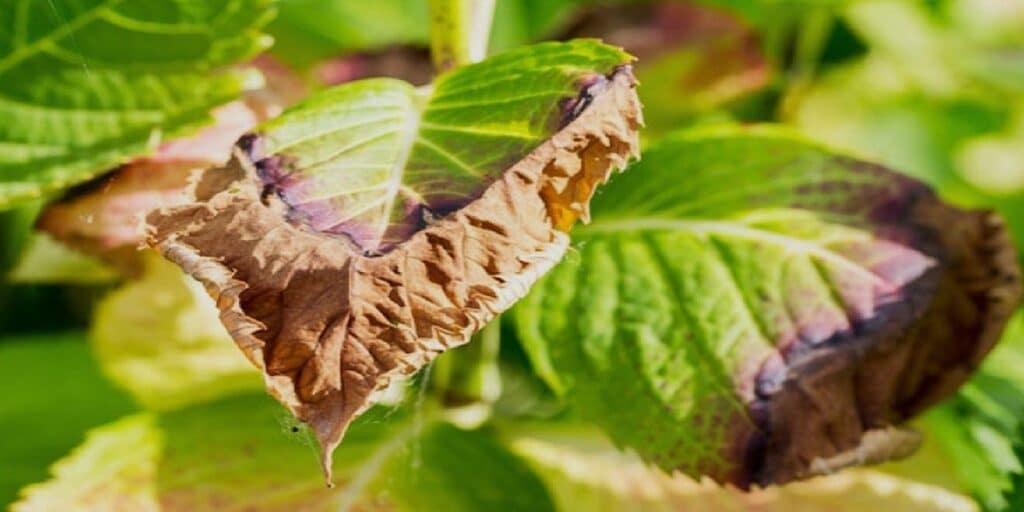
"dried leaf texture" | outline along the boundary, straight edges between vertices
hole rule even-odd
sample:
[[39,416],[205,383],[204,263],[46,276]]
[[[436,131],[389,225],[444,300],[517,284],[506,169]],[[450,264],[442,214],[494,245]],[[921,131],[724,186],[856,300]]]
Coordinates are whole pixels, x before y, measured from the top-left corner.
[[626,68],[612,75],[608,87],[573,121],[510,168],[475,201],[426,227],[383,256],[367,256],[346,237],[325,235],[286,221],[287,206],[264,192],[248,154],[239,148],[229,166],[205,172],[197,186],[197,203],[150,214],[150,243],[204,284],[215,299],[232,336],[251,361],[265,373],[267,389],[314,430],[322,446],[322,465],[329,477],[332,454],[352,419],[373,404],[376,396],[395,377],[412,374],[447,349],[466,343],[472,334],[525,294],[535,280],[557,263],[569,245],[566,230],[575,216],[586,219],[587,205],[595,187],[637,152],[641,114],[632,77]]
[[144,264],[137,249],[146,240],[142,222],[147,213],[158,208],[189,204],[193,199],[191,174],[213,166],[222,166],[230,159],[234,141],[268,117],[268,112],[278,108],[274,103],[252,100],[246,102],[238,101],[222,106],[212,112],[215,122],[189,137],[165,142],[154,155],[138,158],[116,169],[108,175],[78,187],[65,197],[47,206],[37,223],[38,228],[71,247],[88,254],[95,255],[118,268],[123,274],[133,276],[140,273]]
[[843,467],[877,463],[910,455],[919,443],[919,435],[890,426],[899,424],[956,392],[997,342],[1005,326],[1020,303],[1022,284],[1016,252],[1002,219],[992,212],[964,211],[942,204],[929,189],[906,184],[900,205],[888,211],[876,212],[875,219],[883,225],[904,224],[897,232],[879,231],[879,237],[916,247],[936,263],[906,285],[899,300],[879,303],[871,317],[851,324],[852,328],[820,343],[792,347],[782,353],[783,364],[765,364],[757,377],[758,397],[747,405],[758,431],[747,446],[746,476],[740,476],[737,483],[775,484],[833,472]]

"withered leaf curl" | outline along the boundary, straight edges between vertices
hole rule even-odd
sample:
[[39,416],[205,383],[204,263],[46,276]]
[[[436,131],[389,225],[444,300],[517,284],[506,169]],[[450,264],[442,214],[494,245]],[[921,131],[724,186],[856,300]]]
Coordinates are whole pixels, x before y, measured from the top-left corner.
[[574,74],[575,88],[584,92],[587,105],[572,97],[544,107],[555,112],[571,110],[566,124],[504,171],[464,206],[430,222],[383,254],[366,250],[355,237],[319,231],[303,221],[283,194],[274,194],[261,169],[258,136],[243,138],[228,166],[207,171],[197,178],[196,203],[155,212],[148,217],[151,244],[205,285],[221,310],[221,319],[250,361],[264,372],[268,390],[298,417],[310,425],[322,445],[322,465],[329,478],[332,454],[352,419],[371,406],[392,379],[414,373],[445,350],[466,343],[472,334],[524,295],[535,280],[559,261],[569,245],[566,231],[577,218],[588,219],[588,204],[596,186],[638,152],[637,130],[642,121],[634,81],[627,66]]

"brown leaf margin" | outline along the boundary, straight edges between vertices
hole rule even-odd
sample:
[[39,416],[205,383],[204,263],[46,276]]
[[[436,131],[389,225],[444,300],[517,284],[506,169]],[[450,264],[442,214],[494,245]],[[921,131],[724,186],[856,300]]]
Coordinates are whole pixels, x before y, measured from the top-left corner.
[[765,360],[754,379],[757,389],[746,410],[755,427],[739,437],[742,463],[736,471],[719,478],[744,488],[780,484],[833,473],[847,467],[875,464],[912,455],[921,442],[921,435],[900,425],[952,395],[966,382],[1000,339],[1003,330],[1020,305],[1024,287],[1016,249],[1003,217],[992,211],[966,211],[944,204],[929,187],[874,164],[852,161],[866,171],[891,177],[891,200],[880,201],[870,217],[877,237],[912,247],[937,263],[904,287],[901,299],[878,307],[869,319],[853,323],[851,330],[834,333],[829,339],[814,343],[799,343]]
[[596,187],[638,153],[642,115],[630,66],[620,67],[607,77],[608,85],[578,117],[509,169],[474,202],[418,232],[390,253],[366,257],[350,239],[319,234],[285,221],[285,206],[276,196],[263,194],[250,155],[240,146],[226,167],[209,170],[196,177],[196,204],[159,210],[147,216],[149,244],[205,285],[221,312],[220,318],[249,360],[263,372],[269,392],[312,428],[322,448],[321,465],[330,481],[332,456],[349,422],[372,405],[393,378],[411,375],[445,350],[467,343],[471,335],[526,294],[535,281],[561,259],[568,247],[567,230],[577,218],[588,219],[588,205]]

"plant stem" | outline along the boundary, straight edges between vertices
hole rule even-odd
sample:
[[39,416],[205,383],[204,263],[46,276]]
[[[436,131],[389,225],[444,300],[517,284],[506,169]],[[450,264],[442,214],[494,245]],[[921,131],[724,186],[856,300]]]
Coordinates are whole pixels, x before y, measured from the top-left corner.
[[491,404],[497,399],[501,391],[500,373],[498,360],[499,356],[501,332],[500,319],[495,319],[474,336],[468,344],[445,354],[434,362],[431,387],[439,391],[443,402],[447,405],[457,407],[475,404]]
[[430,0],[430,36],[432,60],[439,74],[457,67],[482,60],[486,55],[487,47],[495,4],[495,0]]

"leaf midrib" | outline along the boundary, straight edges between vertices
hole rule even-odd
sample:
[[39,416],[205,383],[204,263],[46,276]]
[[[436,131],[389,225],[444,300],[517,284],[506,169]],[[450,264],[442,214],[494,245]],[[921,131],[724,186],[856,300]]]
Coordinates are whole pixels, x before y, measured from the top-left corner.
[[404,124],[399,148],[400,152],[394,163],[390,175],[389,190],[385,196],[386,200],[383,211],[375,231],[378,238],[383,239],[391,220],[391,214],[400,191],[404,185],[404,176],[408,162],[417,141],[420,137],[420,127],[423,115],[434,92],[429,88],[413,89],[410,97],[411,107]]

